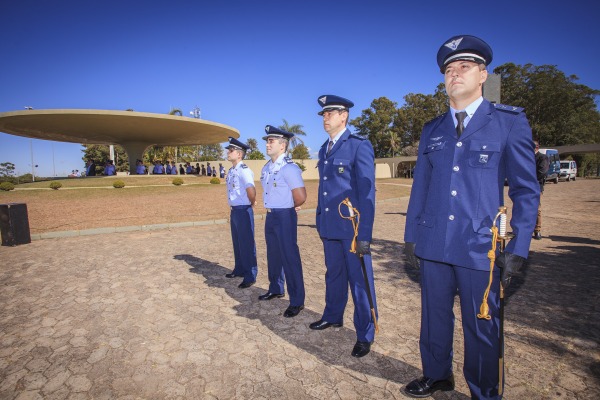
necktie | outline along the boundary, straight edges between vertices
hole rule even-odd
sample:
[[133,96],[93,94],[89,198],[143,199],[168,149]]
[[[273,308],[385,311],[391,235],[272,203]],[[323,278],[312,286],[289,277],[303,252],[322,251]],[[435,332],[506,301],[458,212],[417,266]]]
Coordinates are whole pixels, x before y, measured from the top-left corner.
[[464,130],[464,121],[467,115],[466,111],[456,112],[455,115],[457,120],[457,124],[456,129],[459,139]]
[[328,145],[327,152],[326,154],[328,155],[331,150],[333,146],[333,141],[330,140]]

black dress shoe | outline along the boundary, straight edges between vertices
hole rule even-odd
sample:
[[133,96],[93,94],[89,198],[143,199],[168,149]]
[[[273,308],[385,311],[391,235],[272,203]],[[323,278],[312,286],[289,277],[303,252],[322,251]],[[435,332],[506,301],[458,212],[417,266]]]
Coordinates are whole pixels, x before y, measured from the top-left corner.
[[412,397],[419,398],[423,398],[431,396],[435,392],[439,390],[444,391],[449,391],[454,390],[455,384],[453,374],[448,379],[435,381],[431,378],[423,377],[419,379],[416,379],[411,382],[405,387],[404,392],[408,395]]
[[228,278],[234,278],[239,276],[233,273],[229,273],[225,275],[227,279]]
[[540,232],[538,231],[534,231],[533,238],[537,240],[541,240],[542,238],[542,236]]
[[298,306],[289,306],[285,311],[283,315],[283,316],[287,318],[291,318],[297,316],[300,312],[300,311],[304,309],[304,306],[302,305]]
[[365,342],[357,341],[352,351],[351,355],[358,358],[362,357],[366,355],[370,352],[370,349],[372,342]]
[[270,300],[276,298],[280,298],[284,297],[284,294],[277,294],[269,292],[266,292],[268,293],[259,296],[258,299],[261,300]]
[[243,282],[237,286],[239,287],[237,288],[242,288],[242,289],[251,287],[251,286],[255,284],[255,281],[250,281],[252,282]]
[[341,323],[330,323],[321,319],[321,320],[314,322],[309,325],[310,329],[317,330],[322,330],[326,329],[330,327],[341,327],[344,325]]

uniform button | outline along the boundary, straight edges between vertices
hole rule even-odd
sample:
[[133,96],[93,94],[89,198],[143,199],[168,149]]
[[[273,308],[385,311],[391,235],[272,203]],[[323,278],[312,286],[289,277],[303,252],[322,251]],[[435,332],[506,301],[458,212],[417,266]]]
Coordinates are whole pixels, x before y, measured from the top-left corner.
[[323,195],[326,196],[327,194],[327,192],[324,192]]
[[454,219],[454,215],[450,215],[449,218],[449,220],[453,221]]
[[325,161],[324,164],[328,164],[328,161]]
[[482,148],[484,151],[487,147],[487,145],[483,145]]
[[322,179],[327,180],[327,177],[326,176]]
[[325,211],[328,212],[329,210],[329,208],[326,208]]
[[451,191],[451,195],[454,196],[458,195],[457,194],[457,192],[458,191],[455,190]]
[[460,168],[458,167],[460,166],[454,166],[453,169],[453,171],[458,172]]
[[459,142],[455,145],[458,147],[462,147],[462,142]]

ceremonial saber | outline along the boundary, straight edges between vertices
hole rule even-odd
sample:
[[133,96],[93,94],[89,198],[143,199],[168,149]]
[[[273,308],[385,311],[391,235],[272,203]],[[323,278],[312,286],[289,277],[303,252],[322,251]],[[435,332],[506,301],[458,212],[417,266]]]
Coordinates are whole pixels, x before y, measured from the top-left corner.
[[[500,277],[500,293],[499,316],[499,385],[498,392],[501,397],[503,393],[504,357],[504,304],[505,300],[503,283]],[[496,223],[499,218],[499,223],[497,240],[499,244],[499,248],[500,252],[504,252],[507,240],[508,240],[513,236],[506,233],[507,217],[507,207],[503,206],[500,206],[492,226],[496,226]]]
[[[358,256],[360,260],[363,274],[364,281],[366,286],[366,291],[371,313],[376,333],[378,333],[379,329],[377,320],[369,281],[365,262],[362,254],[359,254]],[[347,197],[340,205],[343,203],[346,204],[349,210],[349,215],[355,229],[355,235],[352,242],[355,242],[356,240],[358,228],[355,220],[358,216],[354,213],[354,209],[351,202]],[[351,252],[355,252],[355,246],[352,245]],[[340,215],[344,216],[340,212]]]

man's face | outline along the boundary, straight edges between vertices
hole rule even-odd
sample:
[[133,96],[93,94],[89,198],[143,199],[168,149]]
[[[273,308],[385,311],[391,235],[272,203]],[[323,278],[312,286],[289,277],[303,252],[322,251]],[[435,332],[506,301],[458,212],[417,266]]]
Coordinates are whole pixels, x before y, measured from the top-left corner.
[[347,110],[332,110],[323,112],[323,122],[324,130],[329,134],[336,134],[340,132],[345,125],[347,117]]
[[232,149],[228,149],[227,157],[228,161],[232,162],[234,161],[238,161],[240,158],[241,151],[240,150]]
[[446,91],[450,99],[459,101],[481,96],[482,91],[482,85],[487,78],[487,70],[481,68],[476,62],[460,60],[448,64],[445,71],[445,83]]
[[275,137],[268,137],[266,141],[266,151],[268,156],[274,158],[278,157],[285,152],[285,147],[286,145],[285,140]]

